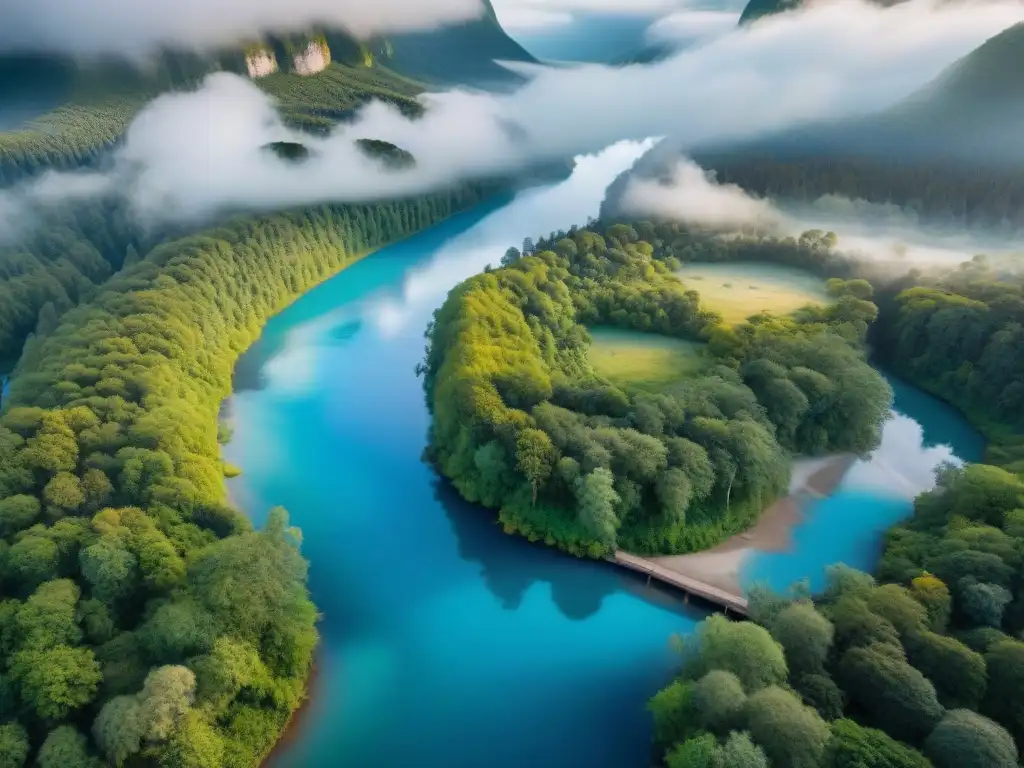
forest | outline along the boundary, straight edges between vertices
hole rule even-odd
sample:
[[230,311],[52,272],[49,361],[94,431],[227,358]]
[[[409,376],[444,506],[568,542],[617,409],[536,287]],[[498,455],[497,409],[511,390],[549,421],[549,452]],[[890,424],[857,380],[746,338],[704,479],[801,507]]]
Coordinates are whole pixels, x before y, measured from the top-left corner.
[[895,271],[892,264],[876,264],[842,254],[836,233],[810,229],[797,237],[782,238],[754,230],[723,235],[669,222],[657,224],[657,252],[667,264],[694,262],[742,262],[771,263],[802,269],[828,280],[867,281],[879,313],[868,329],[868,343],[872,357],[888,369],[959,408],[988,439],[987,461],[1019,473],[1024,466],[1024,401],[1024,275],[1013,259],[978,256],[953,267],[908,265],[905,271]]
[[[50,169],[64,170],[99,165],[117,144],[139,110],[162,91],[195,88],[206,73],[219,68],[215,63],[165,53],[156,67],[144,74],[125,64],[76,68],[67,102],[30,121],[19,130],[0,134],[0,187],[30,178]],[[382,67],[335,60],[327,69],[312,78],[281,71],[254,82],[277,101],[285,122],[298,129],[323,133],[340,120],[353,116],[356,109],[373,98],[388,102],[411,116],[421,114],[422,107],[414,97],[422,91],[422,85]]]
[[0,244],[0,371],[10,369],[19,356],[26,338],[34,331],[43,336],[54,330],[58,316],[74,306],[91,298],[96,288],[125,266],[132,266],[160,238],[157,232],[143,233],[130,217],[124,205],[112,200],[81,200],[39,211],[34,224],[14,240]]
[[658,754],[669,768],[784,765],[799,768],[853,768],[880,766],[887,768],[1015,768],[1024,738],[1024,720],[1019,703],[1024,677],[1024,587],[1020,570],[1024,533],[1024,480],[990,464],[943,468],[934,489],[918,497],[911,520],[888,533],[883,556],[874,577],[839,564],[830,568],[827,590],[812,599],[804,585],[796,585],[789,596],[756,586],[750,593],[750,622],[735,624],[717,615],[702,624],[692,639],[682,645],[683,669],[678,677],[650,701]]
[[888,285],[884,310],[875,329],[874,344],[879,355],[892,369],[961,409],[990,441],[987,460],[1018,473],[1024,471],[1024,275],[981,255],[955,269],[929,276],[909,275]]
[[267,319],[304,291],[375,248],[408,235],[480,200],[486,189],[466,187],[446,193],[372,206],[327,206],[227,222],[220,227],[161,244],[94,286],[92,299],[61,314],[40,311],[40,334],[27,345],[0,421],[0,717],[0,765],[75,768],[105,764],[204,768],[257,765],[266,756],[302,697],[316,639],[316,612],[306,590],[306,564],[284,510],[275,509],[260,533],[226,501],[217,420],[221,401],[229,394],[234,360],[255,340]]
[[649,703],[655,720],[657,758],[671,768],[783,765],[834,768],[1016,767],[1024,733],[1019,704],[1024,658],[1024,593],[1020,554],[1024,546],[1024,438],[1019,397],[1024,375],[1024,344],[1019,335],[1024,316],[1024,280],[1014,264],[979,256],[954,268],[915,269],[901,276],[847,258],[837,251],[835,234],[813,231],[782,243],[760,233],[737,233],[727,238],[664,222],[657,226],[656,250],[667,260],[765,261],[799,267],[828,278],[831,287],[859,285],[861,296],[871,294],[879,311],[867,334],[874,359],[961,409],[989,439],[987,463],[941,469],[934,489],[916,498],[912,519],[890,530],[874,577],[840,566],[832,567],[826,592],[812,597],[802,584],[783,597],[759,586],[750,593],[751,623],[732,624],[719,617],[708,620],[682,648],[682,674]]
[[[714,243],[695,238],[680,245],[677,228],[644,223],[599,225],[558,234],[507,253],[501,268],[487,271],[456,286],[428,329],[429,347],[421,371],[432,420],[429,456],[466,499],[497,510],[504,529],[579,555],[604,556],[617,547],[648,553],[676,553],[706,548],[747,527],[766,506],[787,489],[793,455],[867,451],[875,445],[893,396],[885,380],[865,361],[864,340],[877,311],[865,280],[834,280],[832,305],[801,310],[793,317],[757,316],[737,326],[727,326],[671,273],[681,252]],[[662,392],[623,391],[600,377],[587,361],[588,328],[604,325],[707,342],[710,368]],[[801,259],[800,250],[828,249],[811,234],[805,240],[767,245]]]
[[807,148],[793,149],[755,147],[731,152],[710,152],[698,158],[702,166],[714,169],[719,182],[736,184],[758,195],[808,202],[830,194],[897,205],[928,220],[964,227],[1016,231],[1024,227],[1024,173],[1013,167],[981,167],[966,165],[939,165],[933,162],[871,156],[864,154],[827,152],[815,153]]
[[[93,295],[95,289],[126,264],[132,264],[157,243],[181,232],[140,228],[123,201],[110,197],[78,200],[36,208],[32,226],[12,242],[0,241],[0,373],[12,368],[27,335],[41,322],[45,332],[56,316]],[[125,68],[116,68],[111,72],[78,73],[82,105],[71,104],[35,120],[23,131],[0,134],[0,186],[49,169],[75,168],[97,164],[120,137],[153,85]],[[406,114],[418,114],[422,107],[412,98],[422,87],[385,69],[335,64],[312,79],[282,72],[258,80],[259,86],[278,99],[284,120],[303,130],[323,132],[372,97],[398,105]],[[384,143],[365,139],[365,150],[391,166],[403,167],[411,163],[411,155]],[[116,120],[106,121],[107,107],[89,96],[97,90],[118,103]],[[183,87],[196,81],[175,79],[160,69],[149,77],[160,83],[162,76]],[[110,94],[127,89],[134,95],[128,100]]]
[[[1023,643],[999,630],[1006,589],[986,581],[951,588],[949,580],[969,571],[964,553],[981,554],[968,543],[988,538],[976,517],[960,529],[962,549],[950,546],[936,573],[921,570],[903,583],[886,581],[841,565],[830,567],[827,590],[813,600],[800,588],[785,596],[756,588],[750,595],[751,621],[733,623],[718,614],[705,621],[691,637],[678,644],[683,662],[681,674],[649,702],[655,725],[655,749],[668,768],[766,768],[770,765],[801,768],[1015,768],[1023,723],[1016,702],[1020,695]],[[943,489],[961,496],[963,477],[943,479]],[[988,554],[1008,572],[999,557]],[[995,534],[1010,539],[996,527]]]

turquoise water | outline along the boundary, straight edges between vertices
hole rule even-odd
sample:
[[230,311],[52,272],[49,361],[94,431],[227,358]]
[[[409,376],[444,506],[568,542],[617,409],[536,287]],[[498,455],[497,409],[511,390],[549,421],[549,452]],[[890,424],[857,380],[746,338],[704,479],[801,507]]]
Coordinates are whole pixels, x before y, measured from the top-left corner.
[[[597,212],[606,185],[644,150],[642,145],[622,144],[579,162],[571,179],[481,207],[372,256],[307,295],[269,323],[261,340],[239,364],[232,407],[236,435],[226,453],[246,474],[230,483],[233,496],[261,523],[271,505],[284,504],[304,533],[303,553],[311,560],[310,587],[321,612],[322,645],[310,703],[289,743],[271,760],[274,767],[309,766],[492,768],[646,767],[651,726],[643,704],[669,678],[675,662],[668,638],[691,630],[705,613],[684,607],[678,599],[602,563],[577,561],[502,534],[489,513],[461,502],[420,459],[429,422],[414,369],[424,350],[423,328],[452,285],[499,259],[509,245],[586,219]],[[951,414],[939,408],[919,417],[946,420]],[[798,567],[809,570],[822,564],[809,554]]]
[[982,459],[985,442],[963,417],[944,403],[898,379],[889,377],[895,395],[894,412],[884,427],[881,444],[870,456],[854,465],[835,494],[810,504],[804,521],[793,530],[793,551],[782,553],[759,553],[748,560],[741,572],[741,581],[746,587],[761,581],[782,592],[795,582],[806,578],[817,592],[825,585],[825,566],[839,562],[870,571],[879,557],[884,531],[910,515],[914,496],[933,485],[934,469],[944,462],[975,461]]
[[270,323],[261,341],[240,365],[234,403],[235,437],[227,453],[246,473],[231,490],[259,522],[272,504],[284,504],[303,531],[313,596],[321,612],[322,651],[311,703],[293,743],[274,760],[274,766],[436,766],[445,768],[645,765],[650,726],[643,705],[672,671],[671,633],[688,632],[703,615],[603,564],[578,562],[503,535],[487,514],[458,500],[420,460],[429,421],[414,368],[424,352],[423,327],[452,284],[499,259],[509,245],[586,218],[597,211],[605,186],[639,154],[640,145],[623,145],[582,163],[570,181],[524,193],[508,204],[483,207],[374,255],[309,294]]

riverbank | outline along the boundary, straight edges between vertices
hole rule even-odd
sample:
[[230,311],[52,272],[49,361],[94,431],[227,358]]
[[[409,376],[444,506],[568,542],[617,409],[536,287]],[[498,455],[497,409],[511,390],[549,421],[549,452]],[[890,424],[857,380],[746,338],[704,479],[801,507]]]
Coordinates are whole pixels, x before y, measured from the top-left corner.
[[837,489],[857,458],[850,453],[824,457],[794,460],[789,493],[768,507],[753,527],[704,552],[691,554],[648,558],[651,563],[687,578],[702,582],[718,590],[735,595],[742,595],[741,570],[746,559],[756,552],[786,552],[792,548],[792,529],[804,519],[804,510],[809,499],[829,496]]
[[272,765],[275,759],[286,752],[302,736],[304,727],[315,700],[314,695],[321,677],[321,664],[320,647],[314,651],[313,660],[305,684],[305,692],[303,698],[298,706],[292,713],[289,719],[272,748],[260,763],[260,768],[267,768]]

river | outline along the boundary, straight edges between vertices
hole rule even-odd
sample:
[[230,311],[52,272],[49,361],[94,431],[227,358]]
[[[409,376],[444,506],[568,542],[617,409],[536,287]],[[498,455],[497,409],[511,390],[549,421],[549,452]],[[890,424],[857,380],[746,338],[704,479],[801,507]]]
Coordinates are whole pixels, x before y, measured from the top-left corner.
[[[310,587],[321,613],[322,642],[310,701],[288,743],[271,761],[275,768],[302,766],[489,768],[647,767],[651,725],[643,704],[669,677],[675,665],[669,636],[688,632],[707,614],[604,563],[578,561],[502,534],[490,513],[460,501],[421,459],[429,421],[415,367],[424,353],[423,329],[454,283],[498,261],[508,246],[595,216],[607,185],[645,150],[645,145],[625,142],[579,161],[570,179],[487,204],[371,256],[311,292],[271,321],[260,340],[239,363],[231,412],[236,431],[225,456],[245,473],[229,483],[233,498],[261,524],[272,505],[285,505],[304,534],[303,552],[311,562]],[[957,455],[975,459],[981,442],[954,412],[922,394],[901,386],[887,436],[901,463],[899,474],[908,484],[928,485],[935,462]],[[848,529],[858,531],[858,564],[871,565],[884,524],[909,512],[909,487],[877,482],[879,463],[863,462],[850,477],[866,476],[864,487],[843,486],[858,499],[827,515],[833,539],[849,540]],[[814,516],[798,530],[796,552],[751,563],[751,577],[787,583],[795,576],[819,574],[837,550],[816,547],[830,537],[813,525]],[[886,516],[868,513],[880,500],[892,506]]]

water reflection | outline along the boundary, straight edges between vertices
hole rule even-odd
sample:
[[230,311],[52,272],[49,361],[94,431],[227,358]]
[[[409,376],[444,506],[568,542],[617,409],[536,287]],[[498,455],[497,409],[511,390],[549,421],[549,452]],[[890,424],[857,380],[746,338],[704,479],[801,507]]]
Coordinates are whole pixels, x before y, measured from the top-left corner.
[[447,768],[562,768],[570,764],[606,768],[641,765],[652,725],[643,704],[664,682],[677,660],[667,645],[671,634],[690,631],[700,614],[601,562],[585,563],[504,535],[489,512],[460,501],[420,459],[429,420],[415,366],[424,353],[423,329],[453,283],[500,259],[508,246],[595,215],[607,185],[645,149],[633,143],[581,160],[572,178],[453,219],[363,261],[309,293],[271,321],[245,364],[246,377],[261,389],[237,390],[233,405],[237,431],[225,454],[246,472],[231,487],[258,524],[272,505],[284,504],[304,533],[303,552],[310,561],[310,587],[320,610],[323,666],[300,738],[274,757],[274,766],[355,765],[369,768],[443,764]]
[[621,581],[608,573],[601,573],[595,564],[566,571],[564,557],[551,550],[531,545],[518,537],[514,539],[504,534],[493,512],[465,502],[447,482],[437,479],[434,484],[434,496],[447,515],[457,540],[459,557],[464,560],[479,563],[483,580],[505,610],[516,610],[521,606],[524,596],[536,582],[544,582],[550,585],[552,598],[562,614],[571,620],[582,620],[598,613],[606,596],[622,588]]
[[885,530],[905,519],[912,513],[914,496],[934,486],[936,468],[943,464],[980,460],[984,441],[961,415],[947,405],[893,377],[889,377],[895,396],[894,412],[884,426],[880,445],[868,458],[855,463],[834,496],[807,504],[804,520],[793,529],[791,551],[779,553],[756,553],[747,559],[741,570],[741,581],[746,588],[762,581],[783,592],[793,583],[807,578],[815,591],[824,587],[826,566],[839,562],[868,571],[873,570],[881,553]]
[[934,485],[935,470],[944,463],[962,464],[962,460],[955,453],[953,446],[946,444],[928,444],[925,439],[923,427],[917,420],[898,412],[894,412],[883,428],[882,442],[867,460],[858,461],[850,470],[844,480],[842,488],[849,490],[871,491],[908,500]]
[[654,139],[641,142],[624,141],[614,144],[596,155],[578,157],[571,177],[556,185],[529,190],[520,194],[497,215],[485,218],[476,226],[451,239],[427,262],[406,271],[398,294],[385,294],[370,303],[365,314],[371,316],[383,338],[393,338],[407,331],[411,323],[422,329],[431,311],[440,304],[454,285],[478,273],[488,265],[496,266],[509,246],[518,247],[526,236],[535,238],[568,228],[572,224],[585,225],[587,216],[595,215],[604,197],[604,191],[615,176],[608,173],[609,168],[628,168],[641,155],[654,146]]
[[301,737],[273,759],[277,768],[344,764],[370,768],[422,765],[467,768],[642,767],[652,725],[643,704],[666,680],[679,661],[667,645],[671,634],[689,632],[703,613],[605,563],[579,561],[502,534],[492,513],[461,501],[420,459],[429,419],[414,368],[424,352],[423,328],[452,285],[500,258],[508,246],[596,214],[605,188],[644,148],[624,145],[582,161],[570,179],[452,219],[357,264],[306,295],[269,323],[260,341],[240,364],[233,408],[237,427],[226,457],[246,473],[232,483],[232,492],[259,525],[271,505],[284,504],[304,533],[303,552],[310,561],[310,588],[320,609],[323,664]]

